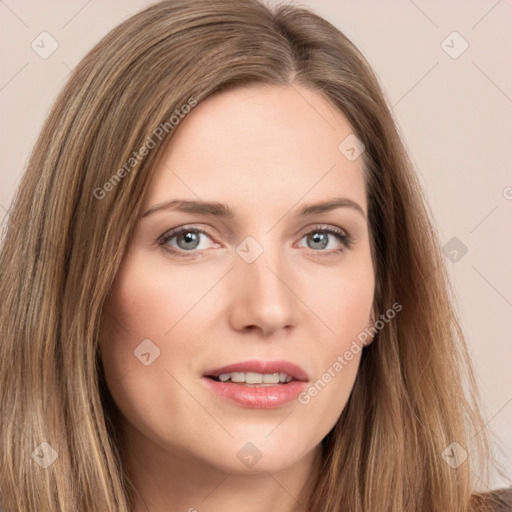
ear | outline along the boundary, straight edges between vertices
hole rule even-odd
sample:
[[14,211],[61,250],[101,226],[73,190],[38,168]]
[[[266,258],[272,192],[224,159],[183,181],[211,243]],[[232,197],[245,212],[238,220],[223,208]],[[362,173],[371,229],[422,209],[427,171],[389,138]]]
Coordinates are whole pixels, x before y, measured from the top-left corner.
[[378,318],[378,313],[376,304],[374,303],[371,310],[369,320],[369,326],[370,326],[374,325]]
[[[369,316],[368,327],[369,328],[375,326],[375,324],[379,316],[376,305],[374,303],[373,305]],[[371,338],[370,338],[366,341],[365,342],[365,346],[369,346],[374,340],[374,334],[372,334]]]

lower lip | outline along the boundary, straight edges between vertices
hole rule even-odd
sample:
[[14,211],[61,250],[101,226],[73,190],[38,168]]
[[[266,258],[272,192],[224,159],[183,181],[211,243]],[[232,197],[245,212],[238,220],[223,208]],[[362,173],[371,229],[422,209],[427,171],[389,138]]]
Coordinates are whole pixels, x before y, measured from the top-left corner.
[[247,407],[261,409],[270,409],[277,408],[285,404],[296,400],[298,395],[303,391],[307,383],[303,381],[292,381],[288,383],[269,386],[251,386],[234,383],[227,383],[218,381],[205,377],[206,384],[214,393],[238,404]]

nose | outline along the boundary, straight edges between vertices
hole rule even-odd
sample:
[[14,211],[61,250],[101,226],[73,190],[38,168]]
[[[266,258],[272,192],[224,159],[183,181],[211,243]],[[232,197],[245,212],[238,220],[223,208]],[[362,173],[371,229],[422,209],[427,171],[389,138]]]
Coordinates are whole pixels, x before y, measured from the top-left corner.
[[290,330],[296,323],[298,316],[298,299],[293,290],[290,272],[277,248],[272,254],[272,258],[269,257],[270,251],[266,249],[253,263],[248,263],[241,258],[236,259],[235,267],[230,276],[234,283],[232,290],[230,321],[233,328],[239,331],[259,331],[266,337],[279,330]]

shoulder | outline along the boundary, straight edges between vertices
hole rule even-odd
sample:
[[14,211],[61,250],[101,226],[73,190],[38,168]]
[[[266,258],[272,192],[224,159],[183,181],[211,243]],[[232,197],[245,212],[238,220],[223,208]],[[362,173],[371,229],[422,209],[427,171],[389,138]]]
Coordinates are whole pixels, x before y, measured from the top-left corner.
[[512,487],[506,488],[491,491],[486,493],[472,495],[473,510],[484,512],[512,512]]

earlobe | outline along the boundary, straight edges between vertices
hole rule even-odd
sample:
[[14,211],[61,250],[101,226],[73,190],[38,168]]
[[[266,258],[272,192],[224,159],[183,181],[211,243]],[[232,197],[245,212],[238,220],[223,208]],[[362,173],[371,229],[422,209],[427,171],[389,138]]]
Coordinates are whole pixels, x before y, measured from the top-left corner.
[[[374,329],[370,328],[374,327],[378,317],[379,317],[376,306],[374,304],[373,306],[369,317],[368,328],[367,330],[372,333],[374,333]],[[374,334],[371,334],[371,337],[366,341],[364,342],[365,346],[369,346],[374,340]]]
[[372,308],[370,315],[369,322],[369,326],[370,326],[374,325],[378,317],[378,313],[375,304]]

